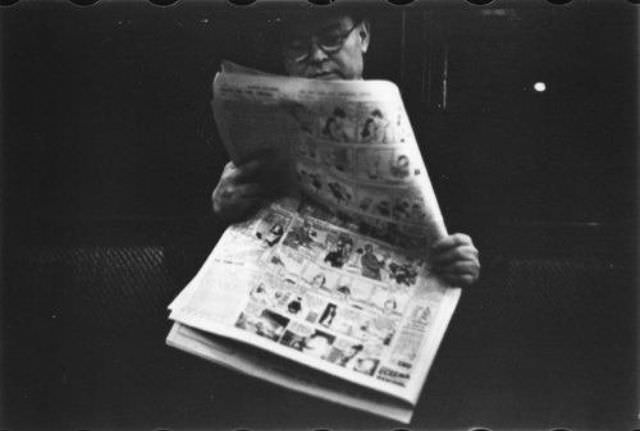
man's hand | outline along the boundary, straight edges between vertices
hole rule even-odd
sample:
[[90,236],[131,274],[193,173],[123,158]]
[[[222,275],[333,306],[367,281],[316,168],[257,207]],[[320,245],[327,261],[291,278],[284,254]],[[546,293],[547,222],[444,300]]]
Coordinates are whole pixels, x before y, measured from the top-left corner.
[[225,222],[232,223],[244,220],[264,202],[275,195],[277,187],[277,175],[273,175],[272,165],[273,159],[273,154],[267,154],[247,161],[238,167],[231,161],[226,164],[219,181],[212,194],[213,213]]
[[438,241],[432,246],[430,254],[430,262],[432,271],[440,276],[444,281],[456,287],[467,287],[471,285],[478,279],[480,271],[479,252],[473,244],[472,239],[466,234],[457,233],[448,236]]

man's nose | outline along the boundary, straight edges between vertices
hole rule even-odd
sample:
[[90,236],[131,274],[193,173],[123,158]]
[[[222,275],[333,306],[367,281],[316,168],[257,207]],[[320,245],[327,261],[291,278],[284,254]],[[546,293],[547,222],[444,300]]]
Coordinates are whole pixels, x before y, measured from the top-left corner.
[[312,40],[309,47],[309,53],[308,60],[311,62],[321,62],[327,59],[329,57],[326,53],[319,45],[315,40]]

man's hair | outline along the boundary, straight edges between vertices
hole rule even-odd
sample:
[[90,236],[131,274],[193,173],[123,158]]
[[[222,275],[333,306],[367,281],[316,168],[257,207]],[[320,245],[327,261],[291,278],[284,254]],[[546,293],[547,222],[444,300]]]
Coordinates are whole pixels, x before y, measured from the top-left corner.
[[281,42],[289,33],[291,26],[302,21],[316,21],[345,16],[350,17],[356,25],[364,21],[370,21],[362,6],[347,3],[347,4],[334,3],[330,6],[316,6],[308,5],[303,8],[291,9],[279,12],[273,19],[275,33]]

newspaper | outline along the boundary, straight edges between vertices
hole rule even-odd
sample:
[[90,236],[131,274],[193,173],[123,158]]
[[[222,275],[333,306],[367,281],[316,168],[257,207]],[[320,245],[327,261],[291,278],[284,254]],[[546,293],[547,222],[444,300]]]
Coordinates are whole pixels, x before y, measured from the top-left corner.
[[[215,79],[213,110],[224,143],[233,161],[239,164],[266,148],[275,151],[288,187],[283,198],[261,208],[253,218],[228,228],[197,275],[170,305],[170,319],[178,322],[167,341],[172,345],[220,362],[223,358],[193,331],[200,331],[257,348],[357,386],[414,405],[461,293],[459,289],[444,286],[428,267],[428,245],[447,232],[414,135],[396,85],[385,81],[324,81],[266,75],[227,62]],[[390,405],[386,415],[404,421],[410,419],[410,409]],[[296,389],[301,384],[268,375],[271,381]],[[345,404],[370,410],[372,404],[352,403],[347,395],[341,398]],[[335,393],[326,388],[315,395]]]
[[196,330],[176,322],[167,338],[168,344],[209,360],[228,368],[287,388],[299,392],[356,409],[370,412],[375,411],[378,415],[406,423],[410,421],[412,414],[412,406],[395,399],[363,390],[335,379],[329,381],[326,375],[320,376],[310,373],[302,365],[295,369],[290,362],[283,362],[279,357],[264,354],[243,343],[235,342],[222,337]]

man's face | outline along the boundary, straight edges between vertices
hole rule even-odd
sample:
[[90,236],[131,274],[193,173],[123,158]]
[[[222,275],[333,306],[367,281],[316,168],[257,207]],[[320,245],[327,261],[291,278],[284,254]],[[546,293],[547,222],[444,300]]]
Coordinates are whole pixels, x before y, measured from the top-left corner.
[[350,16],[337,16],[324,18],[319,20],[307,19],[302,20],[292,25],[283,43],[283,51],[284,65],[288,74],[292,76],[321,79],[361,79],[364,65],[363,55],[367,52],[369,41],[369,27],[367,22],[356,23]]

